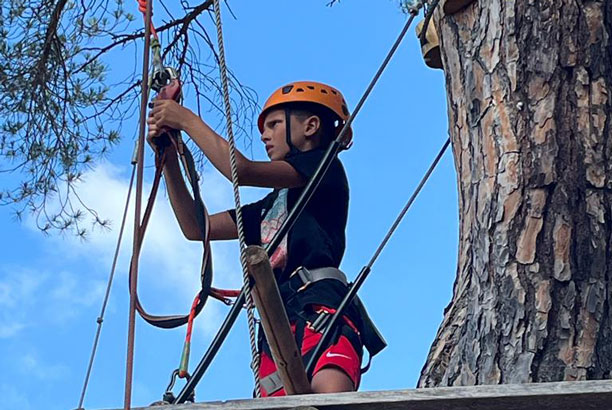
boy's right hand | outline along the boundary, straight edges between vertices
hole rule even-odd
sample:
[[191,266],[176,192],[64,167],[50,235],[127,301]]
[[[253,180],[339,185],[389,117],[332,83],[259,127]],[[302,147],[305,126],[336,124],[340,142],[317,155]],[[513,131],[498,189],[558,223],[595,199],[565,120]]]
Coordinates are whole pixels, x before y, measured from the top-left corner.
[[177,151],[175,146],[170,139],[171,137],[166,133],[164,133],[159,135],[153,136],[149,133],[146,138],[147,142],[151,147],[156,155],[160,154],[162,147],[164,151],[168,150]]

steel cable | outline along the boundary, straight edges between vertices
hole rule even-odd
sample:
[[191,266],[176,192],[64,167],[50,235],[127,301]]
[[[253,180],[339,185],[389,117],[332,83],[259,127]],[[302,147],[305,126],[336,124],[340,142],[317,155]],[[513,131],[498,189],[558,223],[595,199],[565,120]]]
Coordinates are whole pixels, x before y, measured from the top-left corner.
[[126,221],[133,184],[136,171],[135,161],[132,167],[132,172],[121,224],[118,238],[105,295],[100,314],[96,320],[98,324],[90,357],[82,390],[77,410],[82,410],[85,396],[89,381],[96,353],[101,332],[102,324],[104,319],[106,308],[108,302],[116,268],[119,253]]

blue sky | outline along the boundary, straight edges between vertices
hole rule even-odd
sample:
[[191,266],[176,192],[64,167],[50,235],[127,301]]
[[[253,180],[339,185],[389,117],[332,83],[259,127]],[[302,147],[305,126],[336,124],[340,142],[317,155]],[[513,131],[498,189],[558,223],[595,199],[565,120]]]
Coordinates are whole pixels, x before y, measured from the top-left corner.
[[[110,266],[129,178],[133,131],[126,127],[121,145],[87,174],[79,194],[114,224],[111,232],[95,232],[86,243],[69,236],[42,236],[29,220],[15,221],[9,208],[0,208],[0,227],[5,232],[0,263],[0,392],[5,409],[70,409],[77,404]],[[231,1],[235,21],[224,8],[226,51],[229,65],[239,79],[258,93],[260,104],[276,87],[294,80],[310,79],[331,84],[343,91],[350,106],[354,107],[406,20],[394,1],[345,0],[331,8],[325,6],[326,0],[294,2],[271,0],[263,2]],[[342,267],[352,279],[368,260],[448,135],[443,72],[428,69],[422,61],[417,40],[412,29],[354,124],[355,142],[352,149],[340,155],[349,176],[351,195],[346,252]],[[456,175],[449,151],[372,271],[360,295],[390,346],[374,359],[371,371],[364,375],[361,390],[382,390],[414,387],[452,291],[457,255],[457,218]],[[140,292],[144,304],[155,313],[186,312],[198,287],[200,247],[183,239],[163,193],[158,200],[141,259]],[[131,243],[131,228],[127,231],[86,401],[85,408],[120,408],[123,401],[128,304],[127,272]],[[154,329],[139,320],[137,325],[133,404],[142,406],[159,399],[180,356],[185,329],[169,331]],[[197,390],[197,401],[248,398],[252,392],[246,319],[243,314]],[[192,369],[199,360],[228,308],[212,301],[196,321],[192,345]],[[236,244],[222,243],[214,245],[215,286],[240,287],[241,276]],[[204,169],[202,186],[204,198],[211,213],[232,207],[231,185],[210,167]],[[243,188],[243,203],[258,199],[266,191]],[[253,157],[261,160],[267,158],[255,131]],[[110,61],[118,73],[124,60],[119,56]],[[209,18],[200,21],[212,29]],[[204,119],[216,125],[218,117]],[[131,67],[133,53],[127,51]]]

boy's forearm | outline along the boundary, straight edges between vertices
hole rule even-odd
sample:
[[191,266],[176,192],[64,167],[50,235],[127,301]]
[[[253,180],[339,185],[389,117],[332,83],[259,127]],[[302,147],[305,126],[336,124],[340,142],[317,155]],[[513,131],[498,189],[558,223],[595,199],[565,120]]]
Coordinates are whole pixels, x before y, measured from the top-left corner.
[[[231,180],[231,171],[229,159],[229,146],[228,142],[216,133],[204,122],[194,114],[194,118],[186,125],[184,129],[191,138],[216,168],[229,180]],[[249,160],[236,150],[236,158],[237,162],[239,179],[240,179],[241,171]]]
[[189,239],[195,240],[200,238],[201,234],[197,228],[196,216],[194,214],[195,209],[193,205],[194,201],[186,185],[180,170],[179,162],[175,152],[168,156],[163,170],[168,194],[171,205],[183,234]]

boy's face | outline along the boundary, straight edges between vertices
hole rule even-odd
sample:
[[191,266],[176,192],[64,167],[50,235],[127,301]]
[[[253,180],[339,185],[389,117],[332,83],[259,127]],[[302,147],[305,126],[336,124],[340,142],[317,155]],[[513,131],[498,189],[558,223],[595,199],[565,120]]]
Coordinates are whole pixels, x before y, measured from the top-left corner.
[[[289,147],[286,140],[286,119],[284,109],[280,108],[278,109],[272,109],[266,116],[264,120],[264,129],[261,138],[265,145],[268,157],[272,160],[283,160],[290,151]],[[319,126],[319,119],[315,116],[303,120],[291,114],[291,142],[299,151],[306,151],[316,147],[316,142],[313,136],[316,132]]]

